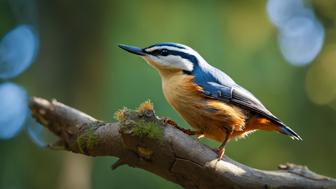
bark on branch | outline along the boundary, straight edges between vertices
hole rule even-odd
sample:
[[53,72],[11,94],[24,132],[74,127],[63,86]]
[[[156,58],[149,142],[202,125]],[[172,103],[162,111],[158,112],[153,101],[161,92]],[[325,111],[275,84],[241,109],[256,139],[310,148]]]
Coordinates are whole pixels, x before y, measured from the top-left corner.
[[217,161],[215,153],[208,147],[200,143],[195,139],[186,135],[174,127],[165,125],[155,114],[149,104],[144,104],[136,111],[126,109],[116,114],[119,122],[113,123],[108,123],[100,121],[84,113],[58,102],[54,100],[50,101],[40,98],[31,98],[30,107],[34,117],[52,132],[61,139],[50,147],[62,147],[66,150],[91,156],[114,156],[120,158],[113,166],[113,168],[126,164],[132,167],[136,167],[146,170],[187,188],[200,188],[205,189],[228,188],[336,188],[336,180],[325,176],[319,175],[309,170],[308,167],[291,164],[280,165],[279,170],[269,171],[260,170],[252,168],[234,161],[226,156],[222,161]]

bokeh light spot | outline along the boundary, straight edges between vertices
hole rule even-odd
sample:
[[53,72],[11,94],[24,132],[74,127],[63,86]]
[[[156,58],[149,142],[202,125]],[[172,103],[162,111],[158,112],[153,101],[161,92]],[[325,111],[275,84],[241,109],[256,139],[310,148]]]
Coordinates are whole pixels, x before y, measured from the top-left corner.
[[278,27],[282,27],[288,20],[297,14],[298,14],[298,10],[303,10],[304,6],[304,4],[302,0],[269,0],[266,7],[268,15],[271,21],[274,25]]
[[308,17],[303,16],[301,17],[297,17],[293,18],[280,30],[279,41],[281,51],[287,61],[295,65],[304,65],[310,63],[319,53],[323,45],[324,39],[324,30],[320,23],[313,19]]
[[15,28],[6,34],[0,43],[0,79],[6,79],[14,77],[20,74],[32,64],[37,53],[38,45],[38,39],[37,35],[32,26],[26,25],[20,25]]
[[309,3],[302,0],[269,0],[267,4],[267,12],[270,19],[273,24],[278,28],[279,34],[279,39],[278,39],[281,52],[284,57],[289,63],[297,66],[301,66],[310,63],[314,60],[321,50],[324,42],[324,37],[325,35],[324,28],[320,22],[317,19],[311,7],[306,6],[305,3],[308,4]]
[[20,131],[24,124],[28,111],[28,99],[25,90],[14,83],[7,82],[0,84],[0,139],[9,139],[13,137]]

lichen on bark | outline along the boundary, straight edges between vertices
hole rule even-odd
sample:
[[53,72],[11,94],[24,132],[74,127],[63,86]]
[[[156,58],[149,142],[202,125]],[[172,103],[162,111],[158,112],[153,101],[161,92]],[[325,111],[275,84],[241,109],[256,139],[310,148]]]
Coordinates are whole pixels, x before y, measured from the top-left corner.
[[78,146],[79,151],[82,153],[86,154],[89,150],[94,149],[97,143],[97,137],[96,130],[100,125],[102,123],[98,122],[94,122],[88,125],[85,125],[83,130],[78,136],[76,139],[76,142]]

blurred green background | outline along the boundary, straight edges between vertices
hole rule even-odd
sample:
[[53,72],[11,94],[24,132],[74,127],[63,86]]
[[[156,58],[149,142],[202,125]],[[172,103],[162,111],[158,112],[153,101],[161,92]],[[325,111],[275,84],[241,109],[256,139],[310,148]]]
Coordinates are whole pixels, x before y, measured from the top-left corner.
[[[211,64],[226,72],[240,84],[252,92],[276,115],[302,136],[303,142],[293,141],[283,135],[260,131],[242,140],[230,142],[227,147],[226,154],[237,161],[259,169],[275,169],[278,164],[288,162],[306,165],[311,169],[324,175],[336,177],[336,145],[335,141],[336,123],[336,2],[329,0],[313,0],[306,3],[315,14],[315,18],[322,24],[324,32],[323,44],[316,58],[303,64],[290,63],[283,55],[279,47],[281,34],[279,28],[271,23],[267,7],[268,1],[217,1],[213,0],[205,1],[161,1],[157,0],[147,1],[126,0],[122,1],[59,0],[55,1],[31,0],[27,1],[17,0],[10,1],[0,0],[0,38],[19,24],[30,24],[36,29],[39,41],[38,53],[34,62],[25,72],[10,81],[24,88],[29,96],[38,96],[50,99],[55,98],[60,101],[77,108],[101,120],[112,121],[114,112],[124,106],[134,108],[143,101],[151,99],[154,103],[157,114],[170,117],[185,127],[189,127],[173,110],[164,99],[159,75],[140,58],[126,53],[116,46],[121,43],[144,47],[154,43],[170,41],[186,44],[196,50]],[[118,188],[144,188],[148,189],[181,188],[176,185],[145,171],[124,166],[112,172],[110,166],[117,159],[110,157],[90,158],[67,152],[53,151],[36,144],[27,129],[32,122],[28,117],[25,126],[13,137],[0,140],[0,188],[48,188],[52,189],[67,188],[97,189]],[[202,140],[212,146],[220,145],[215,142]],[[8,79],[2,79],[3,84]]]

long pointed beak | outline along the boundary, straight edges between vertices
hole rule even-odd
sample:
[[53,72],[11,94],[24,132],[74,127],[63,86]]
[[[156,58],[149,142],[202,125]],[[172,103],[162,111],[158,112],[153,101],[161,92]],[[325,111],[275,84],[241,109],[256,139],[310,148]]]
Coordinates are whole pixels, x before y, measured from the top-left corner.
[[119,46],[119,47],[131,53],[142,56],[145,56],[146,54],[142,49],[134,46],[124,45],[125,44],[121,44],[117,46]]

